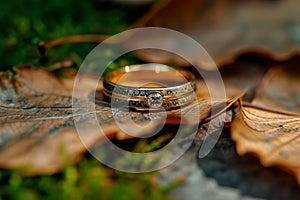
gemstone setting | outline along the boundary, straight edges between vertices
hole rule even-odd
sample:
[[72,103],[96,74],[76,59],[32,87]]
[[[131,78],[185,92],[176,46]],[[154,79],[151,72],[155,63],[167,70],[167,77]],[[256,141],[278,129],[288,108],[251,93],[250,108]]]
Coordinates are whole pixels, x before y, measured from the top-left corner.
[[151,108],[159,108],[161,107],[163,103],[163,99],[162,95],[158,92],[154,92],[150,93],[147,97],[147,105]]

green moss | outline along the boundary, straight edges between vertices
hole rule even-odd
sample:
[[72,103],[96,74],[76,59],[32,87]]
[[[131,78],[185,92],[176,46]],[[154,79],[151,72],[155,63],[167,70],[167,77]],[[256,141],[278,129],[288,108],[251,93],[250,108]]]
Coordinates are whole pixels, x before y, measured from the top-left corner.
[[[65,45],[47,50],[46,57],[41,57],[37,49],[37,43],[42,40],[48,41],[67,36],[78,34],[115,34],[128,28],[131,23],[136,20],[145,8],[127,7],[105,3],[105,4],[98,0],[85,1],[59,0],[53,0],[44,2],[36,0],[21,1],[15,0],[5,1],[0,2],[0,26],[2,27],[0,41],[0,55],[1,59],[0,70],[11,69],[12,66],[26,63],[30,63],[39,66],[47,66],[52,63],[59,61],[64,58],[69,58],[76,54],[83,59],[87,54],[96,44],[83,44]],[[77,68],[79,63],[77,62]]]
[[18,171],[4,170],[0,170],[0,178],[1,184],[0,199],[113,199],[111,200],[118,199],[128,200],[135,199],[163,199],[167,197],[165,190],[156,184],[152,179],[152,173],[142,174],[133,174],[117,172],[111,169],[105,168],[97,161],[92,158],[85,158],[78,165],[66,167],[62,173],[54,175],[31,177],[23,177]]

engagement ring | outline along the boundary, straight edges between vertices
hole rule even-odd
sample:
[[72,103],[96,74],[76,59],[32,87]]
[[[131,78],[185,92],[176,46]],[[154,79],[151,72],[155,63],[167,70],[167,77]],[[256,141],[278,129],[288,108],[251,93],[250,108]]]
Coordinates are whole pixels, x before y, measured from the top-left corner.
[[188,71],[184,70],[177,70],[166,65],[152,63],[154,64],[146,64],[126,66],[124,68],[113,71],[109,73],[104,77],[103,82],[104,89],[103,91],[106,99],[112,103],[112,105],[119,107],[129,107],[138,110],[157,109],[174,110],[192,103],[196,98],[195,89],[196,91],[196,81],[194,75]]

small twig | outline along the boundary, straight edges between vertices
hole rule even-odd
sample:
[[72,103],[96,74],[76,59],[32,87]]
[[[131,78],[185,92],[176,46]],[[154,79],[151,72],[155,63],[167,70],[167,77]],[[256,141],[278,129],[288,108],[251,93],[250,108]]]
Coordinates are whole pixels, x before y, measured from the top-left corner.
[[[38,49],[41,54],[45,54],[46,50],[46,49],[57,46],[65,44],[78,43],[83,43],[87,42],[92,43],[98,43],[102,42],[111,36],[105,35],[74,35],[72,36],[68,36],[56,39],[48,42],[42,41],[41,40],[38,44]],[[117,41],[113,41],[111,42],[115,42]]]
[[233,98],[228,101],[226,106],[221,110],[215,114],[211,116],[210,116],[204,120],[203,120],[202,124],[203,123],[207,122],[213,119],[214,118],[215,118],[223,113],[234,104],[239,100],[245,95],[245,92],[244,92],[239,95]]

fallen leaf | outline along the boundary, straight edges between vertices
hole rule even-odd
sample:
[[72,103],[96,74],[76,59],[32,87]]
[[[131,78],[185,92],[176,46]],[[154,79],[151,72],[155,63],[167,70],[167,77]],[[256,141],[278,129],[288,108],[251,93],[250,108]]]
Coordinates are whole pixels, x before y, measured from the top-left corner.
[[[239,1],[233,0],[192,0],[187,3],[180,0],[161,0],[153,8],[134,24],[133,27],[141,27],[148,26],[161,27],[173,29],[189,35],[201,44],[212,57],[219,67],[226,63],[230,63],[234,60],[236,56],[246,52],[253,52],[279,60],[283,60],[295,53],[299,53],[300,43],[300,22],[298,4],[298,0],[265,1],[267,0],[250,1],[244,0]],[[147,61],[171,64],[191,65],[176,55],[170,53],[153,50],[143,50],[137,52],[141,57]],[[133,38],[137,44],[141,40],[159,41],[163,46],[174,45],[179,45],[184,52],[189,52],[192,56],[200,52],[194,52],[189,46],[178,41],[172,43],[172,38],[164,37],[162,39],[160,35],[152,35],[146,38]],[[199,56],[195,56],[197,60],[195,62],[206,69],[211,69],[207,66],[204,66]]]
[[299,57],[297,57],[284,65],[272,68],[267,74],[257,91],[256,96],[250,105],[246,105],[240,104],[239,115],[233,120],[231,131],[232,138],[236,143],[237,152],[241,155],[248,153],[256,155],[264,166],[279,166],[294,174],[300,184],[300,112],[299,114],[300,103],[297,99],[300,93],[299,87],[300,83],[300,78]]
[[[144,113],[134,112],[127,113],[126,111],[112,109],[108,104],[98,100],[94,101],[89,100],[90,92],[89,87],[95,84],[98,84],[98,80],[87,74],[84,80],[85,84],[79,87],[80,99],[75,99],[79,106],[75,103],[72,108],[72,96],[74,78],[66,79],[59,79],[52,73],[41,69],[37,70],[30,66],[22,66],[14,69],[19,73],[16,77],[11,80],[1,75],[0,79],[0,167],[9,168],[21,168],[26,175],[47,174],[51,174],[60,171],[66,164],[77,162],[85,152],[101,142],[106,137],[110,138],[114,137],[120,140],[128,139],[133,137],[119,127],[120,123],[129,128],[128,123],[131,120],[142,125],[147,123],[146,127],[134,131],[136,137],[149,134],[155,130],[161,123],[160,118],[160,113],[152,113],[148,114]],[[226,108],[232,105],[232,101],[226,106],[225,101],[211,102],[209,98],[201,98],[198,103],[184,108],[182,112],[174,111],[170,111],[166,123],[171,124],[181,123],[182,118],[185,122],[195,124],[198,128],[198,124],[210,117],[212,108],[218,108],[218,112],[214,116],[225,112]],[[97,119],[94,123],[89,120],[96,113]],[[100,123],[102,129],[101,133],[97,132],[97,127]],[[83,130],[84,134],[78,135],[77,130]],[[93,105],[95,108],[95,113],[89,110]],[[80,125],[75,126],[74,120],[79,121]],[[149,120],[153,121],[152,125],[147,124]],[[97,88],[101,90],[102,87],[100,83]],[[180,118],[181,113],[187,115]],[[194,117],[200,114],[196,121]],[[115,123],[118,118],[118,125]]]
[[[83,153],[105,137],[111,138],[123,132],[115,125],[112,110],[106,105],[100,105],[83,99],[84,103],[88,107],[91,103],[95,108],[97,117],[101,120],[101,127],[104,133],[99,133],[95,131],[98,124],[90,124],[89,118],[93,113],[85,112],[86,107],[81,107],[72,109],[72,87],[70,87],[72,80],[63,80],[56,78],[53,74],[43,70],[36,70],[29,66],[25,66],[14,69],[19,72],[17,77],[18,81],[14,80],[9,80],[2,76],[0,80],[1,85],[0,94],[0,166],[7,168],[21,168],[26,175],[47,174],[55,173],[60,170],[68,163],[73,163],[79,160]],[[155,129],[155,123],[142,131],[144,134]],[[74,117],[81,121],[81,126],[76,128],[74,122]],[[89,92],[87,88],[82,88],[82,97],[87,96]],[[78,136],[76,129],[84,129],[86,134]],[[72,115],[75,113],[80,113],[80,115]]]
[[299,76],[300,78],[299,58],[297,57],[282,67],[278,67],[271,70],[264,79],[261,85],[258,89],[256,93],[256,97],[252,103],[258,105],[267,106],[271,108],[276,108],[292,112],[300,113],[300,91],[299,87],[300,85],[300,81]]

